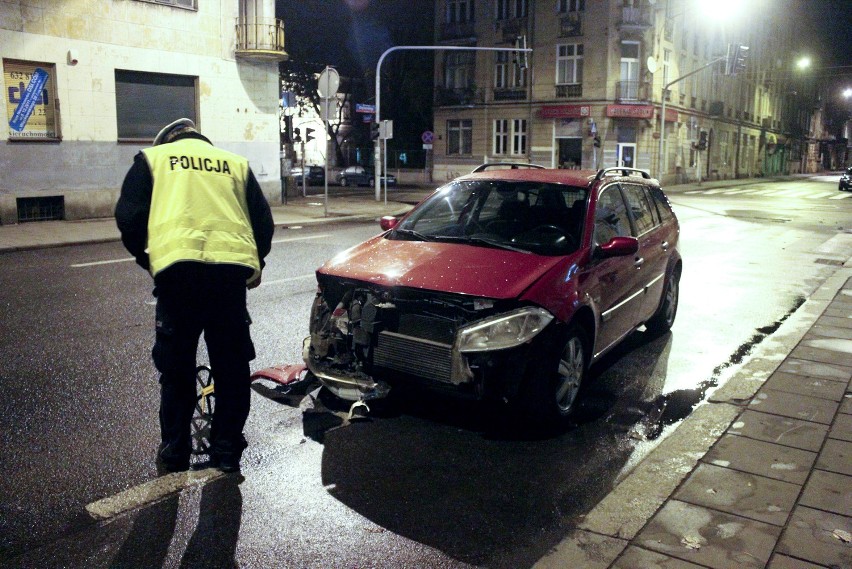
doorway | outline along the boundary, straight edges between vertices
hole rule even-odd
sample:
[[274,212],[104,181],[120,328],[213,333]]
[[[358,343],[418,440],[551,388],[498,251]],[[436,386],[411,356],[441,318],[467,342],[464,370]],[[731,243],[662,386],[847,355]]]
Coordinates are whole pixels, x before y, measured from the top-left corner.
[[636,143],[624,143],[618,142],[616,149],[617,154],[616,157],[616,164],[620,167],[628,167],[635,168],[636,147],[637,147]]

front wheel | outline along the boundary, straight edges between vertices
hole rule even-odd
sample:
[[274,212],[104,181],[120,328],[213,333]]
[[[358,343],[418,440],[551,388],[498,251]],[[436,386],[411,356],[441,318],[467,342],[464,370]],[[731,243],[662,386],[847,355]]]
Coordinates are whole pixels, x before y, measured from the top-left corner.
[[679,296],[679,274],[676,272],[672,272],[667,279],[659,307],[657,311],[646,323],[646,329],[655,334],[661,334],[669,331],[674,323],[677,311]]
[[348,185],[347,179],[345,177],[341,177],[339,182],[340,186],[345,187]]
[[577,325],[572,325],[563,338],[560,351],[544,361],[535,371],[527,376],[518,397],[522,414],[534,429],[552,430],[565,426],[577,407],[582,387],[588,371],[590,356],[589,344],[585,331]]

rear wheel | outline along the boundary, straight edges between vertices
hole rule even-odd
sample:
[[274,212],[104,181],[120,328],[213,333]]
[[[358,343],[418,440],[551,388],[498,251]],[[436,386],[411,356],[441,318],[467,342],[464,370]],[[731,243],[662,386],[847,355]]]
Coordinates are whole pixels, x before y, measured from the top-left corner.
[[653,333],[661,334],[670,330],[674,323],[677,311],[679,296],[679,274],[676,272],[672,272],[667,279],[659,307],[656,313],[650,318],[646,324],[646,328]]
[[340,180],[340,186],[345,187],[349,184],[348,183],[347,178],[343,177],[341,177]]
[[374,186],[375,182],[374,178],[370,178],[367,185],[370,186]]

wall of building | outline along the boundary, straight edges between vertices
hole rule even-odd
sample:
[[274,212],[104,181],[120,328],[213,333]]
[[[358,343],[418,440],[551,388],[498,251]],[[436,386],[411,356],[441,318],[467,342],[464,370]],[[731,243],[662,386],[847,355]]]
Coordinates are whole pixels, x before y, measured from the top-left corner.
[[[13,223],[17,220],[16,198],[58,194],[65,197],[65,218],[74,219],[111,215],[123,177],[137,152],[149,143],[117,141],[115,69],[197,76],[197,123],[200,130],[218,146],[245,155],[270,200],[280,199],[277,64],[234,59],[238,0],[199,1],[197,11],[131,0],[22,0],[0,2],[0,42],[3,59],[41,63],[55,66],[55,93],[59,115],[60,139],[56,141],[10,140],[8,127],[0,131],[0,223]],[[164,125],[168,120],[168,109],[164,109]]]

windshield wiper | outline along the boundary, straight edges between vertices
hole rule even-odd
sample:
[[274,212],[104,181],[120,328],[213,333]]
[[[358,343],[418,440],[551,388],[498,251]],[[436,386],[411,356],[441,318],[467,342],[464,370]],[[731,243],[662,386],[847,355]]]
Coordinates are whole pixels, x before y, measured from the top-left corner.
[[430,236],[427,236],[421,233],[411,229],[399,228],[394,229],[394,234],[399,234],[401,235],[413,237],[418,240],[423,241],[431,241],[434,239]]
[[512,251],[524,253],[531,253],[531,251],[516,247],[508,243],[485,237],[473,235],[474,236],[458,236],[438,235],[433,237],[434,240],[443,241],[449,241],[473,244],[481,244]]

